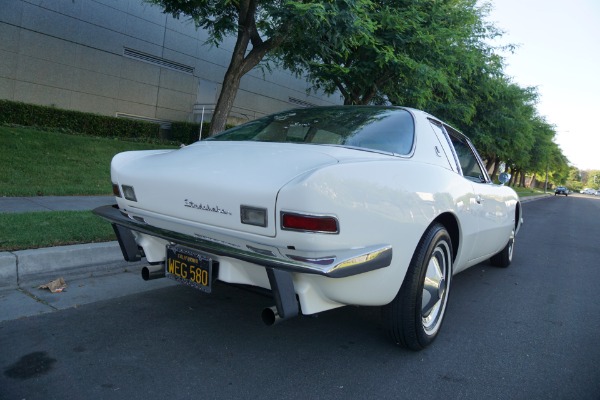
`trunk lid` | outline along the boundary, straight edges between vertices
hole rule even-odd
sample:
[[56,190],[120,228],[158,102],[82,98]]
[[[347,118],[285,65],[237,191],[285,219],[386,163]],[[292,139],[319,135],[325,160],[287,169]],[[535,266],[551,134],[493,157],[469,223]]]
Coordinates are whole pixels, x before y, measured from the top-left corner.
[[[150,152],[144,156],[138,152],[117,154],[112,165],[113,181],[123,185],[133,186],[138,202],[126,201],[129,207],[217,227],[270,236],[274,236],[276,232],[275,206],[279,190],[289,181],[302,174],[320,167],[337,163],[338,159],[324,147],[275,143],[233,142],[199,142],[187,147],[169,152]],[[267,227],[262,227],[241,223],[240,205],[267,209]]]

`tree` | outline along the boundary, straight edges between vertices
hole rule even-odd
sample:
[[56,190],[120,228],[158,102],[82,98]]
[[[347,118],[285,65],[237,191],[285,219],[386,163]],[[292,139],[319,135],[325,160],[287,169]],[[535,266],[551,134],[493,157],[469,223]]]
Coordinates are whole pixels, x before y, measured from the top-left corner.
[[536,114],[535,105],[537,97],[537,91],[533,88],[522,88],[512,82],[504,75],[487,76],[483,75],[478,78],[476,88],[473,92],[475,113],[472,120],[462,129],[469,134],[476,145],[481,155],[487,162],[488,170],[492,170],[492,178],[496,175],[499,164],[504,161],[510,168],[515,179],[518,172],[524,173],[530,161],[532,151],[535,141],[532,122]]
[[[447,99],[452,97],[471,72],[481,70],[478,57],[489,48],[483,39],[493,36],[496,31],[482,21],[486,8],[477,8],[475,0],[450,0],[430,1],[408,0],[381,0],[373,3],[362,18],[372,21],[365,25],[373,30],[373,35],[366,40],[360,36],[355,38],[345,52],[333,52],[322,43],[333,43],[328,38],[329,33],[324,36],[310,35],[295,52],[287,51],[283,58],[285,66],[301,74],[307,71],[315,87],[329,93],[340,92],[344,98],[344,104],[371,104],[390,103],[423,108],[434,103],[431,99],[437,99],[437,106],[452,104]],[[454,114],[468,115],[469,110],[460,110],[455,106]]]
[[[307,33],[331,32],[335,42],[339,47],[329,46],[331,53],[344,51],[345,45],[344,39],[337,32],[349,30],[342,23],[347,23],[368,34],[368,29],[364,31],[362,19],[357,18],[364,6],[371,3],[366,0],[338,0],[325,2],[313,0],[240,0],[236,1],[198,0],[145,0],[151,3],[158,4],[168,13],[179,19],[182,14],[192,18],[197,26],[206,29],[209,34],[209,43],[217,46],[229,35],[236,35],[236,41],[230,63],[224,78],[222,88],[214,111],[209,134],[212,135],[224,129],[228,115],[231,110],[242,77],[256,66],[271,52],[287,43],[289,48],[295,47]],[[340,15],[348,17],[345,19],[338,18]]]

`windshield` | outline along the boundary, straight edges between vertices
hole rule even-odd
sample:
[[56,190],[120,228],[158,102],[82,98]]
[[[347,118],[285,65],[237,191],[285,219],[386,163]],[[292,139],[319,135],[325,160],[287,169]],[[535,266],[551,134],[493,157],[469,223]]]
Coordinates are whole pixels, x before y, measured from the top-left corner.
[[289,110],[253,121],[225,131],[205,140],[218,141],[257,141],[291,143],[342,145],[382,151],[405,155],[411,152],[414,139],[414,124],[411,114],[403,109],[383,107],[355,106],[340,106]]

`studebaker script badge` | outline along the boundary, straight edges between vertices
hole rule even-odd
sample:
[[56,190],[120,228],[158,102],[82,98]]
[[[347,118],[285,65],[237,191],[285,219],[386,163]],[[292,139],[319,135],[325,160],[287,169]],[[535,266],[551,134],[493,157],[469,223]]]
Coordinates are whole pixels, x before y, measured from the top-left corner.
[[184,202],[184,206],[187,207],[196,209],[204,211],[208,211],[227,215],[232,215],[232,213],[231,212],[221,208],[218,206],[212,207],[206,204],[199,203],[195,203],[185,198]]

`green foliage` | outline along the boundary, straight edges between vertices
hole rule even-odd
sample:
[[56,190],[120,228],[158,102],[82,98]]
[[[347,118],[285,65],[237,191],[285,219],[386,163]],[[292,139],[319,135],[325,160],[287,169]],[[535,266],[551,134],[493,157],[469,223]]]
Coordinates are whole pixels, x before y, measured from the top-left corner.
[[587,170],[583,171],[579,170],[576,170],[576,173],[571,173],[569,177],[574,180],[578,178],[583,188],[592,188],[600,191],[600,170]]
[[[168,139],[174,142],[185,144],[190,144],[200,139],[199,135],[200,129],[200,123],[178,122],[173,122],[168,136]],[[202,139],[208,137],[210,127],[210,123],[203,123],[202,128]]]
[[[436,101],[442,105],[452,98],[455,91],[465,90],[464,86],[471,73],[483,70],[483,65],[489,58],[490,49],[485,40],[497,34],[494,28],[483,23],[484,8],[477,8],[475,0],[422,1],[418,0],[353,1],[348,13],[336,13],[329,22],[334,26],[344,28],[328,31],[313,31],[292,47],[282,45],[284,65],[302,75],[307,69],[315,87],[328,93],[341,92],[346,104],[391,103],[423,108]],[[327,2],[329,8],[341,7],[341,2]]]
[[345,52],[349,43],[356,42],[357,36],[346,35],[346,26],[364,25],[361,21],[371,22],[369,18],[363,18],[363,5],[371,5],[371,0],[336,0],[324,2],[317,0],[297,0],[275,1],[262,0],[250,1],[228,1],[200,0],[189,1],[175,0],[145,0],[163,8],[164,12],[178,18],[183,15],[191,18],[197,26],[206,30],[209,35],[207,42],[217,47],[226,37],[235,36],[236,40],[232,55],[214,111],[210,131],[211,136],[224,129],[242,77],[265,59],[270,57],[279,58],[285,52],[274,52],[284,44],[289,51],[297,51],[305,45],[303,41],[309,38],[318,38],[317,42],[330,38],[329,52],[336,54]]
[[479,90],[480,100],[474,103],[475,110],[474,117],[470,123],[466,125],[469,133],[484,158],[489,159],[500,159],[505,161],[510,165],[527,165],[530,160],[531,150],[535,142],[532,127],[532,122],[535,115],[534,103],[537,97],[536,91],[532,89],[524,89],[512,83],[505,77],[490,77],[481,80]]
[[159,139],[160,126],[156,123],[105,116],[44,106],[23,103],[4,100],[0,100],[0,124],[11,124],[46,128],[50,128],[70,133],[76,133],[104,137],[117,137],[145,141],[154,141]]

